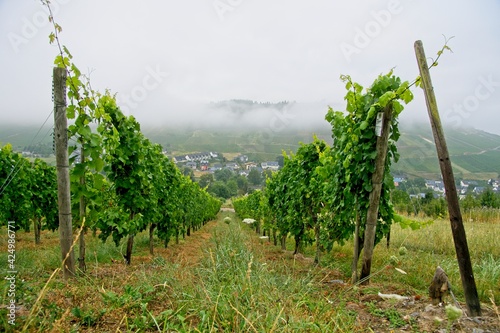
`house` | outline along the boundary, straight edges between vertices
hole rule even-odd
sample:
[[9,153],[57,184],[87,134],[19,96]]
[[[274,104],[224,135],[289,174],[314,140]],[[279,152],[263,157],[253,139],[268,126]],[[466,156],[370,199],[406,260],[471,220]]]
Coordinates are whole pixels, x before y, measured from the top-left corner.
[[203,161],[200,161],[200,170],[203,171],[207,171],[209,168],[209,162],[205,160],[201,160]]
[[425,184],[426,188],[436,192],[444,193],[445,191],[444,185],[443,181],[439,180],[426,180]]
[[190,161],[186,163],[186,166],[194,170],[198,169],[197,168],[197,163],[193,161]]
[[492,186],[493,189],[498,189],[500,186],[500,179],[489,179],[488,181],[488,185]]
[[402,177],[394,177],[394,182],[399,183],[405,182],[406,180],[406,178]]
[[247,163],[248,161],[249,160],[247,155],[241,155],[237,157],[236,156],[235,161],[238,161],[240,163]]
[[246,170],[250,170],[254,168],[257,168],[258,166],[258,164],[254,162],[249,162],[245,163],[244,167]]
[[406,178],[402,176],[395,176],[394,179],[394,186],[397,187],[402,183],[406,181]]
[[475,181],[473,181],[461,180],[460,185],[463,188],[468,188],[470,186],[476,186],[479,184]]
[[232,170],[230,171],[234,171],[238,169],[239,169],[239,165],[237,163],[233,162],[227,162],[225,166],[226,168]]
[[187,155],[187,159],[191,161],[195,161],[198,162],[204,160],[209,160],[212,158],[209,152],[203,152],[201,153],[197,153],[189,154]]
[[222,170],[222,164],[218,163],[215,163],[210,169],[211,172],[216,172],[214,171]]
[[476,186],[473,191],[473,193],[477,194],[481,194],[483,191],[484,193],[485,187],[478,187]]
[[461,180],[460,185],[460,194],[466,194],[469,190],[477,186],[479,184],[475,181],[473,181]]
[[187,156],[188,155],[177,155],[179,156],[174,156],[173,159],[174,163],[183,163],[188,161]]
[[219,154],[215,152],[202,152],[198,153],[194,153],[183,155],[174,156],[174,163],[182,163],[190,161],[196,162],[207,161],[216,158],[220,155]]
[[261,165],[262,169],[265,170],[269,169],[270,170],[279,170],[279,163],[276,161],[270,161],[266,162],[262,162]]

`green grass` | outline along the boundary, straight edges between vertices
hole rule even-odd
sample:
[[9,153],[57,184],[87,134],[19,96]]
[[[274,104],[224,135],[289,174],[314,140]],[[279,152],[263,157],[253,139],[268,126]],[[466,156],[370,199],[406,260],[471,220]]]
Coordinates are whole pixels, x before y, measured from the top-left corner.
[[[35,249],[31,235],[19,232],[16,265],[19,272],[16,282],[17,305],[24,309],[19,313],[16,331],[5,323],[6,309],[0,309],[0,325],[8,328],[7,332],[19,331],[29,318],[31,322],[26,332],[61,331],[102,331],[201,332],[351,332],[362,331],[359,311],[377,318],[394,329],[403,326],[401,310],[389,305],[383,308],[360,302],[360,297],[368,295],[376,296],[377,292],[425,297],[436,266],[440,265],[448,274],[458,301],[464,302],[449,222],[438,220],[419,230],[402,229],[397,225],[393,227],[391,246],[386,249],[385,240],[375,248],[370,285],[365,287],[349,285],[344,287],[326,284],[327,281],[339,279],[349,282],[352,253],[352,244],[336,245],[331,252],[323,254],[320,266],[312,266],[312,260],[299,259],[269,243],[260,241],[252,228],[244,224],[230,212],[222,212],[198,254],[193,253],[190,237],[163,251],[159,240],[155,242],[157,254],[154,258],[148,255],[148,232],[137,234],[132,266],[123,265],[119,248],[109,241],[104,243],[90,235],[87,236],[87,272],[67,282],[63,280],[60,273],[50,277],[59,264],[58,233],[43,232],[42,244]],[[498,237],[500,224],[467,222],[466,228],[478,292],[482,303],[490,304],[491,293],[496,304],[500,304],[500,245]],[[0,287],[2,305],[8,301],[6,280],[2,280]],[[1,229],[0,247],[6,248],[5,229]],[[312,258],[315,249],[305,246],[305,255]],[[184,259],[186,255],[197,259],[190,264]],[[6,252],[0,254],[0,261],[7,262]],[[28,313],[36,304],[39,308],[33,314]],[[288,249],[293,250],[293,240],[289,239]],[[413,332],[418,332],[418,327],[411,323]],[[395,267],[408,273],[402,275]]]

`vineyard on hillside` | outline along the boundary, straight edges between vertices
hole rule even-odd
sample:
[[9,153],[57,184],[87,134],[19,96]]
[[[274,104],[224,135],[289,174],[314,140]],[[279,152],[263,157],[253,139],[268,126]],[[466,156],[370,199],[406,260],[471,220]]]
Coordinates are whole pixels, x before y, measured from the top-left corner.
[[[468,284],[463,282],[464,292],[456,287],[463,276],[462,263],[471,258],[459,255],[460,240],[454,235],[454,245],[438,219],[423,221],[396,214],[395,202],[403,206],[403,195],[395,191],[391,166],[398,161],[399,115],[413,98],[412,87],[426,85],[422,75],[412,82],[400,80],[392,70],[377,77],[366,89],[347,75],[340,76],[347,89],[345,110],[328,110],[325,117],[333,132],[331,145],[316,137],[308,144],[298,144],[297,152],[283,155],[283,168],[268,172],[265,186],[225,201],[207,192],[212,178],[204,186],[180,170],[164,152],[163,147],[146,138],[137,119],[124,115],[111,91],[97,92],[73,62],[73,56],[59,41],[60,26],[54,21],[49,1],[44,1],[54,30],[48,37],[60,50],[55,62],[53,87],[56,159],[55,168],[40,159],[29,160],[6,145],[0,149],[0,209],[1,245],[8,249],[0,257],[8,266],[2,283],[1,330],[8,332],[120,332],[298,332],[405,331],[456,330],[495,332],[500,298],[499,245],[493,230],[499,223],[472,225],[470,232],[481,232],[473,244],[480,252],[474,268],[479,272],[479,296],[473,284],[477,308],[472,307]],[[457,290],[445,308],[446,293],[431,307],[427,306],[428,271],[435,268],[435,261],[449,272],[449,279],[433,283],[440,292]],[[432,215],[441,216],[446,207],[443,199]],[[488,192],[489,205],[496,204],[496,197]],[[480,301],[488,304],[481,317]],[[431,67],[448,47],[446,43]],[[385,238],[387,246],[374,248]],[[240,188],[233,179],[234,194]],[[453,210],[448,209],[453,227]],[[35,241],[30,241],[32,227]]]

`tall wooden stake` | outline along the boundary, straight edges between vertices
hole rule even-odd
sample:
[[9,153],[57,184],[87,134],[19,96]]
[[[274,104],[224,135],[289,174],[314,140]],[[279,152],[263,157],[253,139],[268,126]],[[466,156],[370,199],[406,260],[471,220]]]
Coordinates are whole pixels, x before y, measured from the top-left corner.
[[[80,233],[79,240],[79,256],[78,260],[79,268],[82,272],[86,272],[86,264],[85,262],[86,252],[85,235],[87,227],[84,225]],[[81,224],[85,223],[86,211],[86,207],[85,196],[82,195],[80,198],[79,207],[79,213]],[[82,146],[80,152],[81,152],[80,157],[81,164],[85,163],[85,154],[83,146],[83,142],[81,142]],[[85,175],[80,177],[80,184],[85,187]]]
[[60,243],[64,276],[66,278],[73,276],[75,272],[75,259],[72,247],[73,238],[72,235],[72,221],[70,191],[68,150],[67,116],[66,115],[66,78],[67,76],[65,68],[53,68],[53,98],[54,102],[55,142],[58,188],[59,229]]
[[362,284],[368,284],[371,270],[371,265],[375,243],[376,223],[377,225],[379,207],[381,192],[384,176],[386,159],[387,155],[388,141],[392,116],[392,105],[390,102],[385,108],[383,114],[382,130],[381,135],[377,138],[376,149],[377,155],[375,159],[375,170],[372,176],[372,191],[369,197],[369,205],[365,230],[362,267],[360,278],[363,281]]
[[422,42],[417,40],[414,46],[415,50],[429,115],[430,119],[442,176],[445,188],[446,197],[457,258],[467,306],[471,316],[481,316],[481,311],[480,304],[476,288],[465,231],[463,224],[454,177],[443,130],[441,123],[436,100],[426,59]]

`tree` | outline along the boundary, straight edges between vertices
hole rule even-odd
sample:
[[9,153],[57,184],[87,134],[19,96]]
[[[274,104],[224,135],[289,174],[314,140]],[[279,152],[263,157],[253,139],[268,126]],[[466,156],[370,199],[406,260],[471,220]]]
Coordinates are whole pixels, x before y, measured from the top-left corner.
[[116,195],[117,208],[108,219],[100,219],[101,223],[100,228],[102,232],[99,236],[104,240],[111,235],[117,245],[122,237],[128,236],[127,250],[124,256],[126,263],[130,264],[135,234],[144,230],[148,226],[143,218],[142,212],[156,204],[153,188],[153,179],[144,160],[152,144],[141,134],[139,125],[133,116],[125,117],[118,107],[113,97],[107,95],[100,99],[100,105],[109,117],[109,121],[99,128],[104,138],[103,142],[107,153],[106,157],[107,163],[105,169],[108,177],[114,184],[113,188]]
[[260,172],[255,168],[249,171],[248,178],[249,183],[255,186],[260,185],[262,181],[262,177]]
[[243,175],[239,175],[236,177],[236,181],[238,189],[240,192],[240,194],[244,194],[248,192],[248,187],[249,183],[247,177],[246,177]]
[[468,193],[460,202],[461,208],[466,212],[470,211],[471,209],[476,208],[481,206],[481,204],[480,200],[476,199],[471,193]]
[[227,169],[220,169],[222,170],[217,170],[214,172],[214,176],[215,180],[220,181],[225,183],[233,176],[233,172],[231,170]]
[[220,181],[216,181],[216,182],[211,183],[208,188],[208,192],[212,194],[217,197],[227,199],[231,197],[232,195],[230,190],[226,184],[224,182]]
[[200,178],[198,182],[200,187],[203,188],[204,188],[210,185],[214,180],[213,174],[209,173],[208,173],[200,176]]
[[309,144],[302,144],[295,155],[288,156],[284,156],[284,165],[282,169],[277,172],[278,175],[269,179],[268,184],[268,200],[271,211],[275,212],[279,221],[277,227],[281,234],[290,233],[295,238],[295,249],[294,254],[299,252],[302,243],[312,243],[313,239],[309,238],[309,231],[313,231],[315,237],[317,252],[316,250],[315,263],[319,263],[320,245],[320,226],[318,218],[324,206],[323,199],[323,186],[322,181],[315,170],[320,166],[320,155],[326,151],[326,143],[315,138],[313,142]]
[[2,180],[0,184],[0,203],[2,204],[0,212],[0,217],[2,224],[8,221],[15,221],[15,230],[23,229],[28,232],[30,229],[30,225],[29,221],[31,209],[31,194],[29,189],[29,185],[31,180],[31,171],[29,161],[20,154],[13,151],[11,145],[7,144],[0,149],[0,179]]
[[238,184],[236,180],[237,179],[231,178],[226,183],[230,196],[231,197],[233,197],[237,195],[238,193]]
[[263,170],[262,175],[262,183],[265,185],[267,179],[272,177],[273,171],[269,169],[265,169],[267,170]]
[[[43,227],[52,231],[57,230],[59,225],[57,199],[57,178],[55,168],[49,165],[44,161],[36,158],[32,165],[32,177],[29,184],[31,197],[31,214],[34,227],[35,241],[36,245],[41,243],[40,234]],[[44,219],[45,221],[45,225],[41,224]]]
[[491,188],[488,187],[483,191],[479,197],[480,202],[481,206],[491,208],[500,208],[500,200],[498,196],[493,192]]
[[[413,99],[408,82],[403,82],[391,72],[384,75],[380,75],[366,91],[360,84],[353,82],[349,76],[340,76],[346,85],[346,113],[329,109],[326,119],[332,126],[333,145],[329,153],[323,157],[323,178],[325,182],[325,192],[328,196],[326,203],[332,213],[332,220],[326,223],[326,230],[330,234],[328,247],[335,240],[342,241],[354,235],[355,243],[352,268],[353,280],[357,280],[357,259],[363,246],[369,245],[370,249],[365,249],[362,277],[369,276],[372,247],[380,241],[383,236],[389,233],[394,213],[390,198],[390,192],[394,185],[390,171],[391,161],[399,158],[395,142],[399,139],[397,115],[404,109],[400,102],[407,103]],[[377,120],[381,113],[386,113],[387,108],[391,108],[387,154],[383,168],[382,179],[374,183],[375,168],[374,163],[378,155],[376,130]],[[381,191],[375,221],[370,221],[370,228],[366,227],[372,191],[375,195],[374,187]],[[370,242],[373,236],[374,244]]]
[[182,168],[182,173],[184,176],[188,176],[192,181],[195,181],[194,170],[189,167],[186,166]]
[[398,211],[403,212],[403,211],[407,211],[408,207],[411,204],[410,195],[406,192],[402,190],[396,189],[391,192],[391,195],[392,201],[397,212]]

